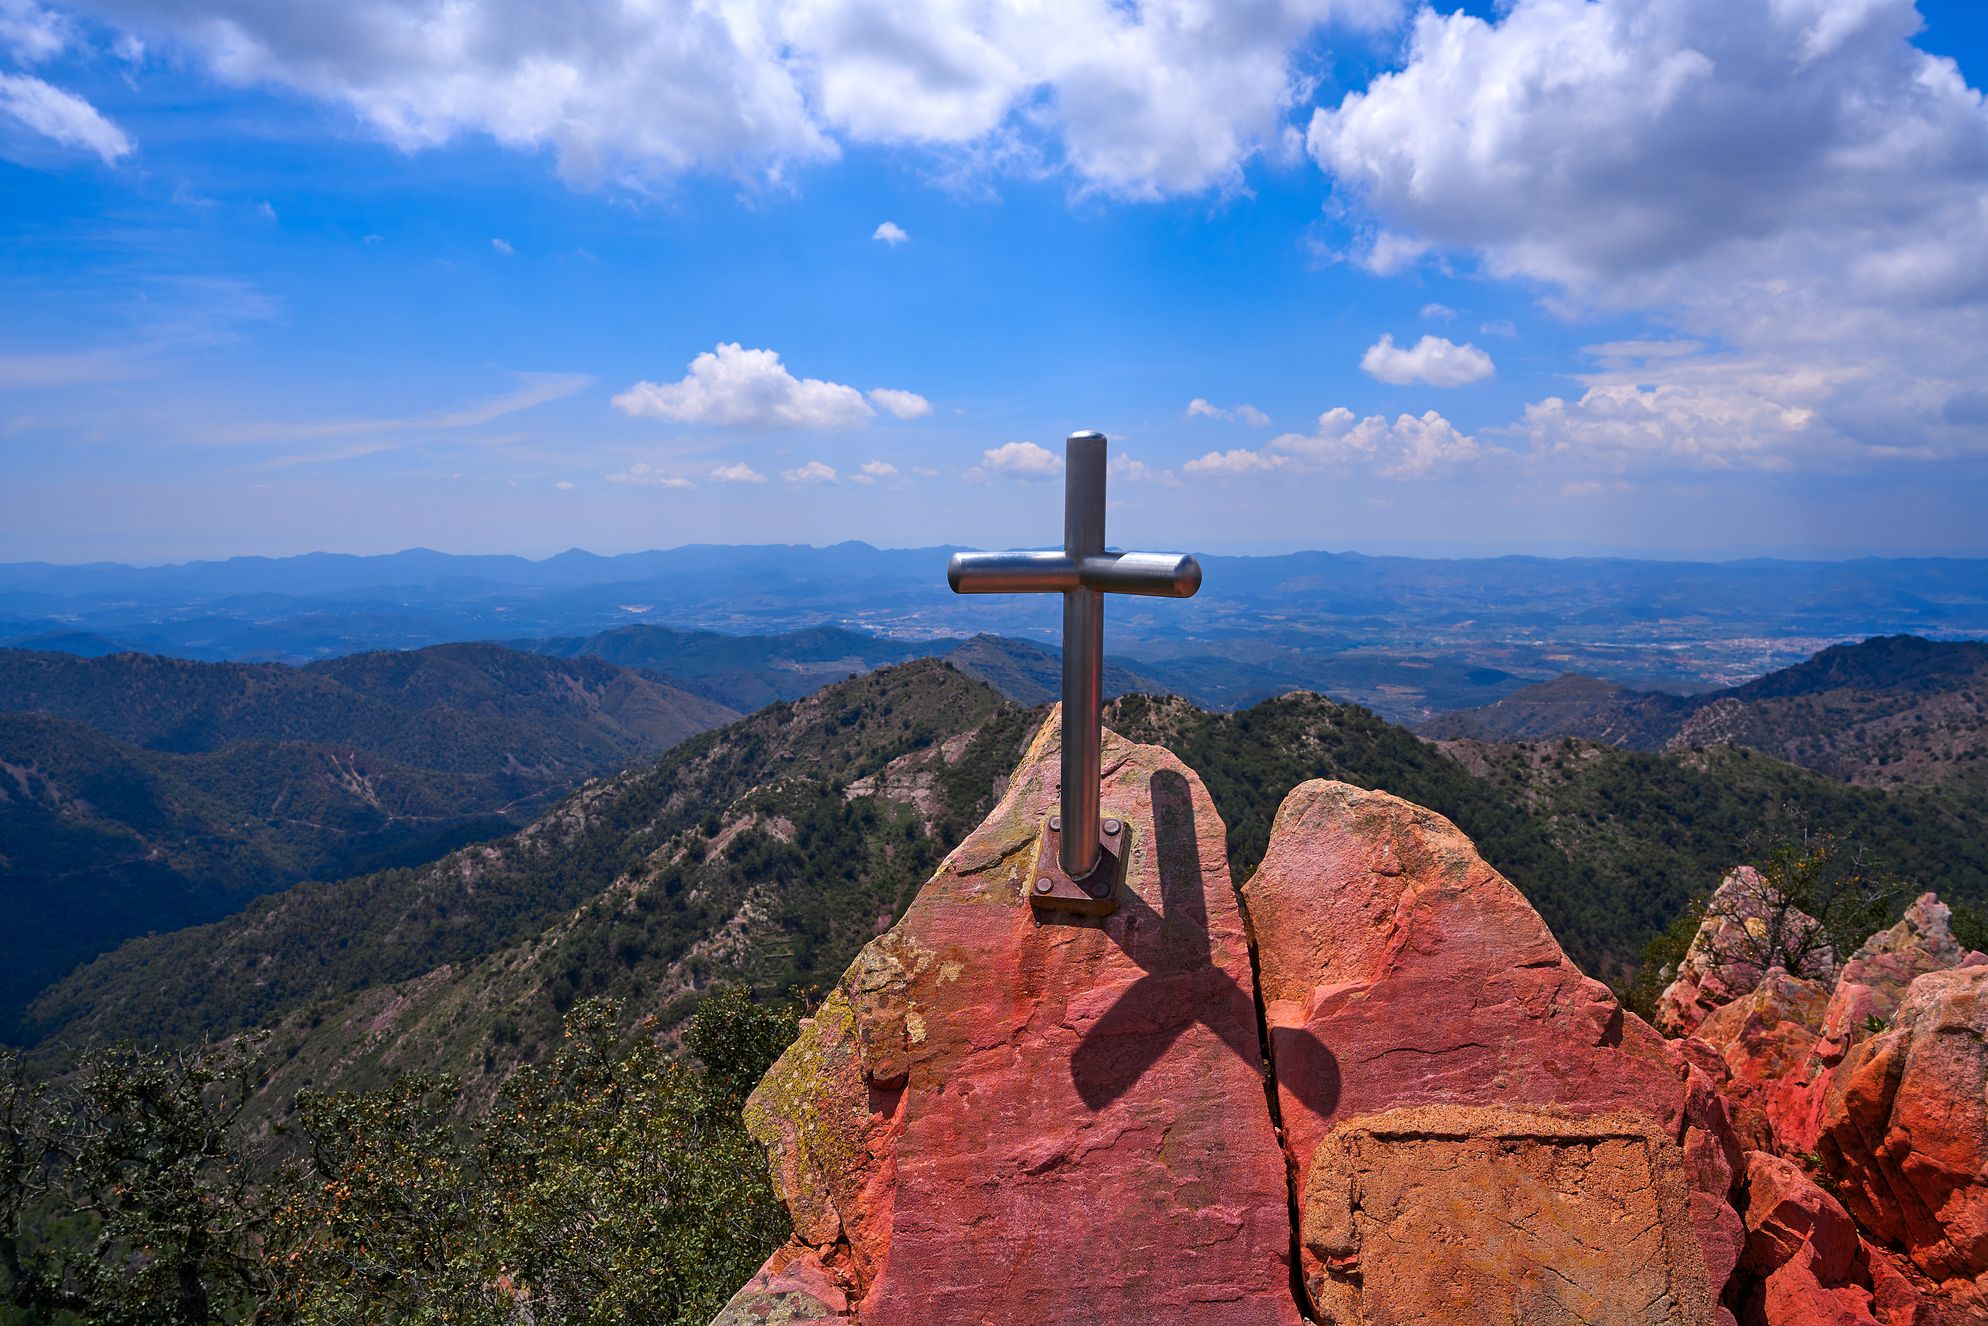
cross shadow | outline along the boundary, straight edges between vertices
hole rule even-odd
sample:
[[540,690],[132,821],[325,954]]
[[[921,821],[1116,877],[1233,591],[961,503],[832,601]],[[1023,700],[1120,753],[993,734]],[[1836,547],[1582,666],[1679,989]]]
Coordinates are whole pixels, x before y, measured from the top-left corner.
[[[1045,918],[1044,923],[1102,927],[1144,973],[1087,1032],[1072,1057],[1071,1076],[1082,1100],[1095,1111],[1122,1097],[1168,1050],[1189,1025],[1197,1021],[1214,1031],[1254,1072],[1264,1072],[1256,999],[1213,960],[1192,793],[1183,774],[1164,769],[1151,777],[1152,830],[1159,877],[1160,911],[1126,887],[1117,913],[1101,922],[1085,918]],[[1340,1089],[1339,1065],[1329,1049],[1303,1028],[1279,1028],[1271,1042],[1278,1080],[1312,1109],[1328,1115],[1336,1105]]]

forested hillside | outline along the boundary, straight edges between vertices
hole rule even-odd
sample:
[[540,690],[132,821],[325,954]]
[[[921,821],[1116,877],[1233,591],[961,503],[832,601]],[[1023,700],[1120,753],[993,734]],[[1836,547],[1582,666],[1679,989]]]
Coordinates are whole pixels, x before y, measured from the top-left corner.
[[1718,744],[1745,746],[1850,782],[1889,787],[1963,784],[1979,793],[1988,792],[1988,644],[1891,636],[1826,649],[1809,660],[1734,687],[1688,696],[1629,690],[1597,679],[1570,675],[1516,692],[1492,705],[1446,714],[1417,728],[1431,738],[1503,742],[1578,737],[1645,752]]
[[359,655],[304,669],[275,665],[207,664],[130,654],[88,659],[67,655],[0,650],[0,910],[0,1041],[21,1034],[14,1019],[32,993],[81,962],[129,937],[214,921],[255,896],[311,878],[333,878],[429,861],[463,843],[515,829],[591,774],[623,767],[735,716],[726,707],[598,660],[548,660],[491,646],[446,646],[410,653]]
[[[306,1085],[369,1085],[412,1070],[460,1074],[469,1099],[485,1099],[513,1066],[543,1054],[567,1008],[583,996],[615,996],[628,1018],[678,1019],[700,991],[740,981],[767,995],[831,982],[864,940],[889,924],[953,843],[988,810],[1043,711],[1020,709],[947,664],[926,660],[871,673],[692,740],[649,768],[591,784],[523,833],[456,852],[433,866],[293,889],[215,926],[133,943],[70,976],[34,1006],[50,1054],[111,1037],[184,1039],[276,1023],[284,1050],[271,1101]],[[1332,777],[1398,794],[1448,814],[1529,897],[1588,969],[1621,982],[1644,944],[1764,835],[1812,823],[1855,836],[1907,878],[1955,899],[1988,897],[1988,819],[1962,799],[1861,789],[1743,750],[1640,754],[1575,741],[1508,748],[1430,744],[1360,708],[1295,694],[1234,714],[1207,714],[1180,700],[1130,696],[1112,705],[1107,720],[1129,738],[1166,742],[1205,777],[1227,822],[1238,874],[1254,867],[1281,798],[1303,778]]]

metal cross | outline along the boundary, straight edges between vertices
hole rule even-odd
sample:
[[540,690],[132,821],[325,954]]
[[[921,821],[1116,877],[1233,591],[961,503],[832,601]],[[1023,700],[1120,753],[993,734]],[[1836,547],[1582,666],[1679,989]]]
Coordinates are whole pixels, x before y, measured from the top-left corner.
[[1064,551],[955,553],[947,571],[952,590],[961,593],[1055,592],[1063,595],[1061,814],[1049,820],[1030,893],[1031,901],[1039,907],[1099,914],[1112,911],[1130,828],[1117,819],[1101,821],[1101,721],[1103,650],[1103,594],[1110,592],[1177,598],[1191,597],[1201,585],[1202,571],[1193,555],[1105,551],[1106,439],[1100,432],[1073,432],[1066,441]]

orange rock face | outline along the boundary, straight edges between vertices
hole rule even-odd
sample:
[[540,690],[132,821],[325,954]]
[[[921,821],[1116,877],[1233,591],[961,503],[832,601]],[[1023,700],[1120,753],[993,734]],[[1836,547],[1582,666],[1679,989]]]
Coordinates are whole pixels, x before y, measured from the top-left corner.
[[1832,1079],[1822,1109],[1821,1157],[1836,1177],[1845,1206],[1881,1241],[1900,1250],[1954,1302],[1988,1315],[1988,966],[1970,966],[1925,974],[1913,981],[1890,1029],[1852,1046]]
[[[1474,1106],[1575,1116],[1631,1115],[1698,1154],[1692,1169],[1704,1186],[1690,1258],[1700,1278],[1693,1290],[1677,1290],[1681,1313],[1712,1302],[1730,1269],[1734,1229],[1724,1201],[1729,1166],[1714,1162],[1718,1141],[1691,1136],[1685,1063],[1648,1025],[1623,1010],[1608,989],[1575,969],[1523,895],[1481,859],[1468,839],[1445,818],[1394,797],[1318,780],[1292,791],[1279,812],[1263,863],[1243,891],[1258,946],[1259,972],[1287,1147],[1303,1191],[1327,1137],[1337,1128],[1407,1106]],[[1303,1268],[1324,1309],[1335,1285],[1361,1273],[1308,1248]],[[1432,1240],[1426,1254],[1440,1259],[1446,1246]]]
[[1122,905],[1108,918],[1037,917],[1024,894],[1032,844],[1057,795],[1057,728],[1039,735],[999,808],[947,861],[895,928],[868,946],[752,1098],[747,1121],[770,1148],[777,1188],[795,1217],[796,1242],[728,1307],[725,1322],[854,1318],[870,1326],[978,1323],[1298,1324],[1290,1270],[1289,1188],[1269,1112],[1246,935],[1227,870],[1225,830],[1199,780],[1163,749],[1107,740],[1104,806],[1133,826]]

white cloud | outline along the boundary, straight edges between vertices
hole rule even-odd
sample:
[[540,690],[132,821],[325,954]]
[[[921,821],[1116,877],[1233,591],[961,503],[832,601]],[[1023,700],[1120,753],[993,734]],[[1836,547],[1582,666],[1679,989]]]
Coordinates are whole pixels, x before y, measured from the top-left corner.
[[714,351],[697,354],[683,379],[666,385],[643,380],[612,399],[615,406],[626,414],[701,424],[807,428],[828,430],[858,427],[874,417],[874,412],[855,388],[818,379],[797,379],[786,369],[776,351],[744,348],[739,343],[721,343]]
[[796,468],[781,470],[782,479],[790,484],[803,485],[811,485],[837,482],[839,476],[835,469],[818,460],[814,460]]
[[1456,310],[1440,303],[1430,303],[1424,305],[1420,311],[1420,315],[1424,320],[1447,321],[1454,319],[1457,315]]
[[1404,413],[1391,422],[1381,416],[1358,417],[1342,406],[1322,413],[1312,434],[1287,433],[1274,438],[1264,450],[1240,449],[1209,453],[1182,466],[1189,474],[1233,476],[1290,469],[1322,469],[1342,472],[1357,471],[1395,480],[1436,478],[1479,459],[1482,453],[1477,442],[1433,410],[1418,417]]
[[992,473],[1028,478],[1047,478],[1060,474],[1063,461],[1050,451],[1030,441],[1014,441],[984,451],[981,468]]
[[691,489],[695,487],[693,482],[679,475],[668,474],[646,462],[636,462],[624,471],[606,476],[609,482],[618,484],[660,487],[674,489]]
[[136,146],[122,130],[96,110],[89,102],[31,76],[0,73],[0,113],[61,145],[93,152],[108,166],[134,151]]
[[1424,9],[1416,20],[1403,67],[1313,116],[1307,143],[1366,228],[1368,265],[1391,270],[1426,253],[1546,287],[1548,307],[1563,312],[1638,310],[1667,330],[1726,348],[1717,361],[1647,361],[1636,382],[1592,381],[1582,398],[1541,403],[1526,430],[1555,446],[1579,436],[1615,455],[1694,457],[1699,464],[1839,465],[1988,453],[1988,433],[1956,424],[1952,408],[1982,377],[1988,333],[1988,107],[1953,62],[1912,44],[1922,20],[1911,0],[1790,0],[1734,5],[1722,0],[1514,0],[1493,21]]
[[914,392],[887,388],[874,388],[867,393],[870,400],[898,419],[907,420],[919,418],[930,414],[932,407],[926,398]]
[[1517,335],[1517,327],[1511,320],[1493,320],[1482,323],[1479,329],[1481,334],[1492,335],[1509,338]]
[[1425,335],[1411,348],[1397,348],[1390,334],[1383,334],[1379,341],[1367,350],[1360,361],[1362,370],[1378,380],[1395,385],[1424,384],[1445,388],[1466,385],[1491,377],[1495,370],[1490,356],[1473,345],[1459,345],[1441,337]]
[[737,462],[716,467],[710,473],[710,478],[720,482],[739,484],[760,484],[766,482],[766,477],[744,462]]
[[380,136],[409,151],[480,133],[511,149],[552,152],[569,180],[666,179],[689,169],[744,170],[779,179],[790,165],[834,159],[843,143],[918,145],[975,161],[1039,163],[1067,170],[1081,187],[1140,197],[1237,187],[1251,157],[1293,155],[1290,113],[1309,99],[1322,37],[1398,24],[1406,0],[1261,0],[1244,6],[1185,0],[1070,0],[1049,6],[1022,0],[942,0],[899,6],[868,0],[677,0],[545,7],[526,0],[350,0],[334,5],[281,5],[258,0],[105,0],[132,30],[174,41],[232,84],[280,84],[348,107]]
[[1108,473],[1113,479],[1131,482],[1154,482],[1169,486],[1176,486],[1180,480],[1169,470],[1155,470],[1144,461],[1135,458],[1124,452],[1119,452],[1111,457],[1108,466]]
[[1270,447],[1312,464],[1326,466],[1354,466],[1391,479],[1430,479],[1479,458],[1478,443],[1433,409],[1418,417],[1404,413],[1391,422],[1379,415],[1357,418],[1352,411],[1341,406],[1322,413],[1312,434],[1284,434],[1273,440]]
[[910,238],[907,232],[894,222],[886,220],[878,225],[872,235],[873,240],[881,241],[893,247],[904,243]]
[[1256,450],[1238,448],[1225,451],[1212,451],[1199,458],[1186,462],[1182,467],[1185,472],[1195,475],[1238,475],[1282,468],[1289,463],[1289,457]]
[[267,220],[274,221],[278,219],[276,211],[271,203],[265,200],[257,204],[257,212]]
[[555,483],[554,488],[560,491],[571,491],[575,490],[577,486],[574,482],[562,480]]
[[504,256],[515,256],[516,250],[508,241],[500,237],[492,237],[489,242],[492,249],[497,253]]
[[1271,421],[1268,415],[1253,405],[1245,403],[1231,408],[1219,407],[1202,398],[1193,398],[1186,409],[1186,418],[1202,417],[1223,420],[1238,420],[1252,427],[1267,427]]
[[71,24],[63,15],[26,0],[0,0],[0,46],[22,64],[38,63],[60,54],[69,44],[73,35]]
[[866,485],[898,477],[899,471],[893,464],[880,460],[871,460],[860,466],[857,472],[849,476],[851,482]]
[[585,373],[520,373],[512,375],[517,384],[511,391],[454,408],[434,410],[415,415],[395,417],[354,418],[312,422],[257,423],[206,430],[201,440],[211,444],[281,443],[288,444],[347,437],[398,434],[414,435],[479,427],[524,410],[572,396],[592,385],[596,379]]

